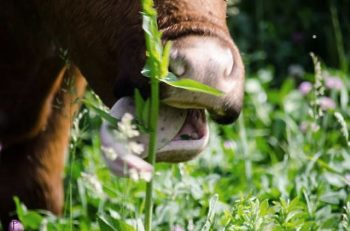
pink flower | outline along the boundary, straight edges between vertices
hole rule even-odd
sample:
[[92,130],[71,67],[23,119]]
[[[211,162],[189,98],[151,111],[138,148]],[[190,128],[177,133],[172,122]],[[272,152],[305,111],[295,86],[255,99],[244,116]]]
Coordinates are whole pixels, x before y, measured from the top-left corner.
[[309,123],[304,121],[300,124],[300,126],[299,127],[302,133],[306,133],[309,127]]
[[233,141],[227,140],[225,141],[224,141],[223,145],[225,149],[233,149],[237,146],[236,145]]
[[175,225],[172,230],[173,231],[184,231],[184,230],[181,226],[177,225]]
[[23,231],[24,229],[23,225],[17,220],[11,220],[11,221],[8,228],[9,231]]
[[319,104],[322,110],[326,110],[335,109],[336,105],[336,104],[333,99],[332,99],[328,97],[321,97],[319,100]]
[[305,134],[306,133],[311,130],[313,132],[317,132],[319,130],[319,126],[315,123],[312,123],[304,121],[300,124],[299,128],[301,131],[301,132]]
[[310,82],[306,81],[302,82],[299,86],[298,89],[302,95],[307,95],[312,89],[312,84]]
[[347,174],[346,173],[345,178],[350,184],[350,174]]
[[325,80],[325,85],[328,89],[332,89],[339,90],[343,88],[343,83],[341,79],[337,77],[335,77],[329,76],[331,77],[326,77]]

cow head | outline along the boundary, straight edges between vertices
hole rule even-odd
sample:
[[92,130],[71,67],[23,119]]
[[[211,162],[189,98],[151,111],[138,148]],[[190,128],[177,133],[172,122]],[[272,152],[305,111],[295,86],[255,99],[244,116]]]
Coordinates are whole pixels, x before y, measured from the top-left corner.
[[163,102],[174,107],[185,108],[194,108],[207,109],[215,121],[226,124],[234,122],[240,113],[243,97],[244,69],[240,55],[238,50],[230,36],[226,23],[226,1],[220,0],[205,0],[179,1],[165,0],[158,1],[159,21],[160,27],[164,34],[164,39],[173,41],[171,56],[170,70],[178,76],[188,77],[192,79],[203,83],[220,90],[225,94],[221,97],[217,97],[183,90],[176,88],[165,88],[162,92]]
[[[163,103],[177,111],[181,110],[186,113],[182,126],[178,132],[168,144],[168,149],[158,154],[157,161],[179,162],[191,159],[199,153],[206,145],[208,134],[204,110],[207,110],[212,118],[219,123],[232,123],[238,116],[241,109],[243,97],[244,69],[239,52],[230,36],[226,23],[226,12],[227,2],[223,0],[156,0],[159,26],[163,34],[164,41],[169,40],[173,42],[171,53],[170,71],[181,77],[190,78],[218,89],[224,93],[219,97],[174,88],[167,86],[161,86],[161,99]],[[46,10],[47,18],[54,17],[53,28],[61,35],[61,41],[70,51],[74,63],[78,66],[90,85],[106,104],[110,106],[123,97],[133,95],[135,87],[139,89],[146,98],[149,94],[149,79],[141,76],[140,72],[145,63],[145,49],[139,0],[118,1],[114,0],[78,0],[74,1],[68,0],[52,1],[41,1],[41,9],[43,4],[48,4]],[[179,139],[182,133],[188,134],[187,140]],[[50,5],[50,2],[56,2],[60,7]]]

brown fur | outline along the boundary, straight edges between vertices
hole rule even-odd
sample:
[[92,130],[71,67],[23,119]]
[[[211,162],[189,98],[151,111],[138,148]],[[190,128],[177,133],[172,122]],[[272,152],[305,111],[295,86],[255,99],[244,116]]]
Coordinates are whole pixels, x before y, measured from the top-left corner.
[[[79,71],[84,75],[90,85],[106,104],[110,107],[119,97],[133,94],[133,88],[139,88],[145,96],[149,91],[148,80],[141,77],[140,72],[145,57],[143,32],[141,26],[141,21],[139,0],[2,0],[0,4],[0,144],[4,147],[0,154],[0,219],[7,222],[9,213],[14,209],[12,197],[16,194],[28,207],[46,209],[59,214],[63,204],[62,178],[64,162],[64,154],[68,145],[69,129],[72,117],[78,106],[70,103],[82,95],[85,87],[85,81]],[[234,56],[240,56],[231,40],[225,23],[226,3],[222,0],[156,0],[160,27],[164,33],[164,39],[172,40],[188,35],[216,36],[234,50]],[[69,56],[73,63],[69,71],[65,71],[64,62],[59,56],[59,47],[67,48]],[[67,87],[62,78],[73,78],[77,92],[61,91]],[[63,102],[57,108],[54,102]]]
[[[40,120],[44,120],[46,116],[45,126],[40,127],[40,132],[33,137],[29,137],[22,141],[4,148],[0,157],[0,198],[1,205],[0,209],[0,217],[5,218],[8,211],[13,211],[13,196],[17,196],[30,208],[39,208],[48,210],[58,214],[60,213],[63,205],[63,192],[62,181],[66,150],[67,148],[71,121],[79,106],[75,99],[83,95],[86,84],[85,80],[77,69],[67,71],[64,67],[57,76],[55,87],[49,96],[49,104],[44,103],[45,111],[49,111],[49,116],[45,113],[41,114]],[[31,131],[32,135],[35,132]]]

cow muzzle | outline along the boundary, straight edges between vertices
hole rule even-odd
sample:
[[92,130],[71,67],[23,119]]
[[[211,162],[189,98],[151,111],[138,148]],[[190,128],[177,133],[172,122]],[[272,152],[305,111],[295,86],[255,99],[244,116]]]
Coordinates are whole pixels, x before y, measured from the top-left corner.
[[174,41],[171,53],[170,71],[171,71],[180,78],[188,78],[202,83],[222,91],[222,96],[215,96],[203,93],[195,92],[167,86],[163,86],[161,93],[162,102],[173,107],[188,109],[206,109],[214,120],[219,123],[226,124],[234,122],[237,118],[241,110],[243,98],[244,70],[242,62],[238,50],[233,43],[226,42],[214,37],[192,36],[187,36]]

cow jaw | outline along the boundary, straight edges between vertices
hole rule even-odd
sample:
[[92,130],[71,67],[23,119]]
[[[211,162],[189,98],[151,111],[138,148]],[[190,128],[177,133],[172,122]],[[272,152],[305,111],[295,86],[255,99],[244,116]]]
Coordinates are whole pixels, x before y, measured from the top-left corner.
[[[188,161],[195,157],[204,149],[208,142],[209,132],[204,110],[202,109],[179,109],[161,104],[158,122],[157,141],[157,152],[156,159],[160,162],[170,162],[174,163]],[[130,175],[126,169],[133,169],[140,173],[144,172],[148,173],[152,171],[152,167],[142,159],[147,158],[148,150],[148,145],[149,135],[146,133],[142,133],[138,136],[125,139],[125,135],[117,133],[121,133],[115,129],[112,132],[110,124],[104,122],[101,128],[101,140],[103,153],[108,166],[116,175]],[[135,107],[133,99],[129,97],[124,97],[117,101],[112,108],[110,114],[119,120],[121,120],[125,114],[129,113],[135,117]],[[128,147],[129,143],[143,144],[144,150],[137,154],[131,153]],[[108,157],[111,151],[115,153],[115,158]],[[122,140],[120,137],[124,137]]]

